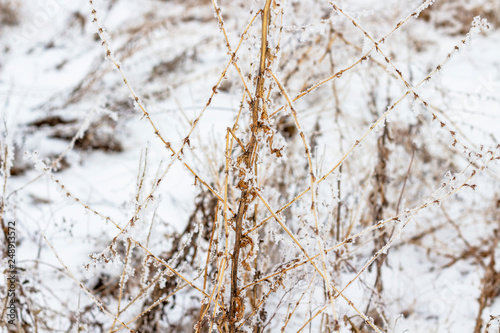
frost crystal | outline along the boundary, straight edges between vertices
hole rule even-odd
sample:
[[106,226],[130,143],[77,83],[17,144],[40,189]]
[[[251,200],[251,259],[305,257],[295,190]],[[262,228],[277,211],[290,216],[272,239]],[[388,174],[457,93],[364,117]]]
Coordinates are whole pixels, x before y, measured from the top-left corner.
[[36,151],[31,153],[26,152],[25,154],[25,158],[26,158],[34,163],[34,165],[35,169],[41,172],[45,172],[49,169],[46,164],[42,161],[38,155],[38,154]]
[[479,34],[480,33],[489,29],[490,29],[490,26],[488,22],[484,17],[482,20],[480,16],[477,16],[473,19],[471,27],[466,37],[466,41],[469,42],[476,38]]
[[429,7],[434,4],[435,0],[428,0],[423,3],[423,4],[419,6],[415,12],[414,11],[415,15],[413,16],[417,17],[421,14],[420,13]]

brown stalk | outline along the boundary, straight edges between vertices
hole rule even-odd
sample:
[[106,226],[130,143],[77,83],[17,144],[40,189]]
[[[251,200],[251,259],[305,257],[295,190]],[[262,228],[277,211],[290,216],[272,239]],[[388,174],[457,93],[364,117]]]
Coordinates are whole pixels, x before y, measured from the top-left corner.
[[[246,148],[241,156],[246,169],[252,169],[258,148],[257,135],[261,126],[259,123],[259,115],[260,103],[264,95],[264,88],[266,65],[266,61],[268,56],[267,37],[269,28],[271,0],[266,0],[262,15],[262,27],[260,63],[255,94],[251,104],[252,110],[251,139]],[[231,276],[231,293],[229,313],[229,333],[235,333],[236,328],[235,324],[237,320],[237,312],[241,311],[241,298],[239,297],[238,282],[238,274],[239,254],[241,245],[242,227],[244,216],[245,216],[252,198],[252,189],[251,184],[246,184],[242,189],[238,210],[235,219],[235,240],[232,259]]]
[[[484,276],[482,280],[482,284],[481,293],[479,299],[478,298],[479,307],[475,325],[474,333],[481,333],[482,329],[484,325],[483,320],[483,313],[487,306],[489,306],[497,296],[497,288],[500,283],[500,273],[495,270],[495,250],[497,247],[499,242],[499,238],[496,238],[493,243],[489,251],[490,262],[485,268]],[[488,330],[484,331],[487,332]]]

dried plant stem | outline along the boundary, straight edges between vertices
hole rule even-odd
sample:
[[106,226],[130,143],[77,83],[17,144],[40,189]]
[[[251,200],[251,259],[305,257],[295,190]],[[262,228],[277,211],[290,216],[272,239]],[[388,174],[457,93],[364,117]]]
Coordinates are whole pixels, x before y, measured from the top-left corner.
[[[448,63],[452,56],[459,50],[459,46],[455,46],[452,51],[448,54],[443,62],[438,65],[411,89],[406,90],[396,101],[389,106],[386,110],[366,131],[349,149],[333,167],[321,177],[317,180],[317,184],[321,183],[329,177],[351,154],[368,136],[374,129],[377,126],[388,117],[388,116],[406,97],[412,93],[412,90],[420,86],[426,82],[447,63]],[[290,201],[275,212],[280,213],[288,208],[309,191],[312,190],[310,186],[297,195]],[[254,227],[246,232],[245,235],[246,235],[260,228],[264,224],[272,218],[272,214],[264,219]],[[338,72],[330,78],[332,78],[355,66],[353,65]],[[269,116],[271,117],[285,107],[282,107]],[[454,132],[450,130],[450,133],[455,139]],[[432,113],[433,118],[437,118],[436,113]],[[290,102],[294,102],[300,97],[297,97]],[[464,44],[464,39],[459,42]],[[442,126],[447,126],[442,122],[441,122]],[[463,145],[468,150],[470,149]]]
[[134,331],[129,326],[118,319],[118,316],[115,316],[105,308],[105,306],[102,301],[101,301],[94,295],[73,275],[69,269],[63,262],[60,258],[57,252],[47,238],[42,234],[43,237],[49,246],[52,250],[54,254],[57,259],[67,272],[74,281],[89,297],[98,307],[102,312],[125,327],[129,329],[130,333]]
[[[120,234],[126,230],[120,227],[119,224],[110,217],[103,214],[90,207],[90,206],[69,192],[68,188],[52,175],[49,168],[45,167],[43,170],[61,190],[62,190],[66,197],[74,201],[78,204],[82,206],[87,210],[92,213],[102,218],[107,222],[111,222],[120,232]],[[129,239],[137,246],[144,250],[146,253],[148,255],[160,264],[166,268],[204,296],[209,298],[209,296],[206,292],[196,285],[182,274],[172,267],[167,262],[151,252],[147,247],[143,245],[138,241],[129,236]]]
[[127,269],[128,264],[129,266],[129,262],[131,247],[131,243],[130,239],[128,239],[127,244],[126,256],[124,266],[120,280],[119,293],[117,308],[117,315],[112,324],[108,332],[109,333],[111,333],[113,330],[117,320],[121,313],[120,309],[121,307],[121,303],[125,281],[125,277]]
[[105,31],[98,20],[97,11],[95,10],[93,1],[89,0],[92,9],[93,21],[98,26],[98,33],[106,50],[106,56],[112,63],[120,73],[124,83],[127,87],[134,102],[141,111],[150,124],[155,134],[166,148],[172,153],[172,158],[163,174],[153,188],[149,196],[146,197],[145,202],[137,208],[140,210],[144,204],[152,198],[152,195],[175,161],[178,160],[192,173],[194,177],[219,199],[222,203],[223,198],[202,178],[197,174],[193,167],[192,167],[182,160],[184,145],[190,145],[190,137],[204,113],[211,103],[213,98],[217,92],[217,90],[226,74],[229,67],[233,61],[243,40],[245,34],[254,20],[253,18],[243,33],[237,48],[231,55],[231,58],[226,65],[212,91],[211,95],[206,104],[198,116],[193,122],[191,127],[186,137],[184,138],[180,149],[175,151],[170,142],[163,137],[144,104],[134,90],[130,82],[126,76],[119,61],[115,57],[105,35]]
[[[332,305],[334,299],[340,296],[347,302],[349,306],[355,310],[365,321],[369,325],[377,332],[380,333],[379,328],[374,324],[372,320],[368,318],[365,314],[358,309],[352,301],[343,294],[343,289],[341,291],[332,284],[330,284],[329,280],[323,275],[327,272],[324,271],[324,265],[322,270],[317,266],[314,260],[315,258],[319,257],[324,259],[324,255],[326,251],[322,250],[322,252],[317,255],[312,257],[307,253],[305,249],[293,235],[288,229],[285,225],[275,213],[273,213],[273,210],[260,194],[258,191],[257,194],[271,213],[275,219],[300,249],[306,257],[308,262],[310,263],[319,274],[324,281],[330,285],[326,286],[327,290],[333,290],[330,292],[331,304]],[[334,296],[334,292],[337,294]]]
[[[411,209],[407,209],[404,214],[400,214],[379,222],[376,224],[366,228],[356,234],[350,236],[339,243],[325,250],[325,254],[352,242],[369,232],[380,228],[392,221],[400,222],[402,218],[406,215],[407,219],[400,231],[397,232],[388,243],[387,248],[383,248],[378,252],[382,253],[382,251],[387,249],[404,228],[416,215],[420,211],[432,205],[440,202],[455,194],[464,187],[470,187],[470,181],[478,174],[486,170],[489,163],[498,158],[496,154],[499,148],[491,152],[491,157],[485,161],[484,165],[477,170],[473,170],[469,176],[463,181],[461,185],[439,197],[437,196],[441,190],[450,184],[451,180],[442,184],[421,204]],[[267,280],[303,265],[320,256],[320,254],[315,254],[306,260],[298,261],[296,260],[288,265],[288,266],[251,283],[243,287],[242,289],[246,289],[251,287],[256,284],[260,283]],[[362,270],[363,271],[377,258],[377,254],[372,258],[371,258]],[[460,173],[462,176],[475,161],[471,161]],[[343,291],[353,282],[358,278],[361,272],[357,276],[350,281],[341,291]],[[276,218],[276,214],[278,214],[279,210],[275,212],[271,212],[272,216]],[[338,294],[334,297],[337,298]]]
[[335,321],[338,320],[335,308],[332,289],[331,288],[329,280],[329,275],[326,266],[326,259],[324,256],[324,252],[323,241],[321,240],[315,196],[316,192],[316,177],[314,174],[314,169],[312,163],[312,159],[309,146],[306,140],[305,135],[300,125],[297,113],[285,89],[274,73],[270,71],[270,73],[277,84],[282,94],[285,98],[292,112],[292,114],[295,124],[303,143],[308,162],[310,177],[311,210],[314,217],[316,238],[322,266],[323,270],[323,274],[320,273],[324,280],[331,306]]
[[[265,113],[263,104],[260,108],[264,93],[264,86],[267,57],[269,56],[268,51],[267,39],[270,20],[270,12],[271,0],[266,0],[262,15],[262,27],[260,63],[255,95],[252,101],[252,113],[251,136],[250,141],[247,146],[242,155],[244,168],[252,170],[258,147],[257,135],[260,129],[259,120],[259,110]],[[237,317],[237,311],[241,311],[241,298],[239,297],[238,282],[238,276],[239,256],[241,245],[241,239],[243,227],[242,224],[250,203],[253,191],[252,184],[246,184],[242,190],[238,210],[235,219],[235,238],[232,257],[231,278],[231,290],[229,314],[229,333],[235,333]]]
[[[8,228],[5,222],[4,217],[5,201],[5,197],[7,186],[7,182],[9,175],[10,171],[8,168],[9,151],[7,143],[7,127],[4,120],[5,134],[3,152],[1,170],[2,168],[3,178],[2,194],[0,204],[0,221],[2,230],[4,237],[5,243],[7,243],[8,237]],[[2,247],[3,257],[7,256],[7,246]]]

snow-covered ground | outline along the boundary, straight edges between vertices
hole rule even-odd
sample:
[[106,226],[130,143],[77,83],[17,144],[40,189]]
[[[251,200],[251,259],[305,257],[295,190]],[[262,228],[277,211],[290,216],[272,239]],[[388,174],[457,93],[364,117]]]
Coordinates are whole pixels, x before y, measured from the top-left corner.
[[[268,45],[271,62],[264,77],[264,103],[269,118],[260,120],[268,129],[260,132],[256,163],[246,170],[238,157],[251,137],[251,100],[255,96],[261,49],[261,12],[266,1],[134,1],[0,0],[1,227],[15,220],[17,280],[15,326],[8,322],[9,280],[1,279],[3,332],[112,332],[119,329],[149,332],[227,331],[235,219],[242,190],[240,179],[256,188],[243,223],[243,239],[239,265],[240,311],[237,325],[245,332],[500,332],[500,30],[500,2],[491,0],[429,1],[272,1]],[[2,235],[2,269],[8,277],[9,261],[7,234]],[[312,173],[315,177],[313,197],[310,190]],[[311,150],[307,157],[304,141]]]

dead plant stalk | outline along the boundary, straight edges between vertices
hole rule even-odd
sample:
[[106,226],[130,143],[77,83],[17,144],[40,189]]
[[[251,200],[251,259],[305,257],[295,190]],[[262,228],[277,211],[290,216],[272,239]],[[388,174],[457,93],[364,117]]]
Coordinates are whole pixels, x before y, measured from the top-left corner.
[[[258,149],[258,134],[261,128],[261,124],[259,121],[259,112],[262,113],[263,118],[267,116],[264,105],[260,106],[264,95],[264,87],[266,67],[266,61],[269,56],[267,44],[267,40],[270,20],[270,10],[271,0],[266,0],[264,8],[262,12],[262,24],[261,47],[259,72],[258,73],[255,94],[251,103],[252,110],[251,111],[252,122],[250,126],[251,134],[250,140],[241,156],[244,166],[248,171],[252,171]],[[242,187],[238,210],[235,219],[235,241],[234,243],[231,273],[231,293],[229,315],[229,333],[235,333],[236,328],[237,312],[241,311],[242,302],[239,296],[238,283],[238,274],[239,254],[241,246],[242,226],[244,217],[248,209],[252,196],[253,189],[252,185],[247,183]]]

